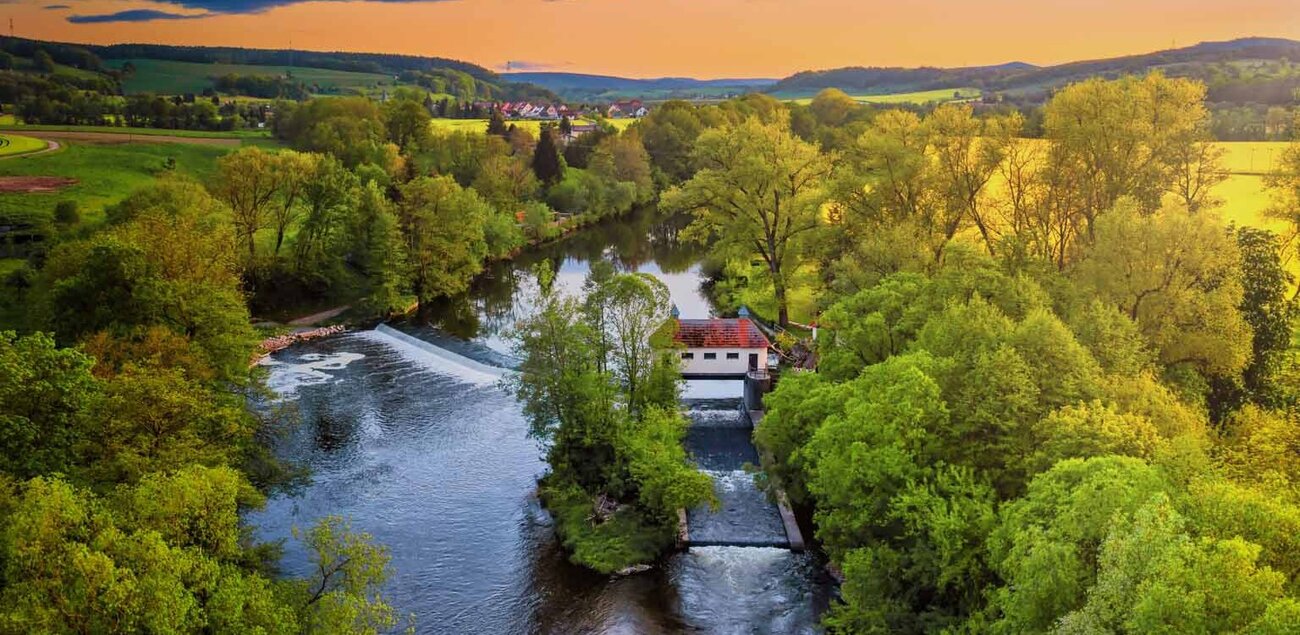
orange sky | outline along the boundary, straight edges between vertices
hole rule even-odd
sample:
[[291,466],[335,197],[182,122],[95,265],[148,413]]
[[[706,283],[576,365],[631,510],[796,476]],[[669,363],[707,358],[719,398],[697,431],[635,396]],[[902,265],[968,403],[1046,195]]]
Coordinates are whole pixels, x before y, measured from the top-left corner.
[[[434,2],[308,2],[289,4],[255,14],[227,14],[188,20],[86,24],[69,24],[66,16],[106,14],[139,8],[191,14],[202,12],[170,3],[121,0],[0,0],[0,17],[13,17],[16,36],[98,43],[143,42],[287,48],[289,44],[304,49],[393,52],[453,57],[501,70],[507,61],[523,62],[537,69],[636,76],[779,77],[801,70],[851,65],[954,66],[992,64],[1015,60],[1043,64],[1142,52],[1205,41],[1255,35],[1300,38],[1300,0],[445,0]],[[51,3],[68,4],[70,9],[44,9]]]

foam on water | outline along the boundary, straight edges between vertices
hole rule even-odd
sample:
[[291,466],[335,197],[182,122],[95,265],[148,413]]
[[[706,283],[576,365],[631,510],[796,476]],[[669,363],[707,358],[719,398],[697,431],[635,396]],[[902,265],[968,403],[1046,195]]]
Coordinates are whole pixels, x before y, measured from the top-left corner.
[[781,518],[776,507],[758,487],[754,480],[754,475],[742,470],[720,471],[702,470],[713,479],[715,495],[720,503],[717,510],[710,509],[707,505],[688,511],[688,530],[692,542],[771,546],[785,544],[787,539]]
[[693,548],[674,559],[670,574],[678,590],[684,613],[697,631],[725,635],[785,634],[815,634],[816,610],[810,586],[802,582],[812,577],[814,564],[807,554],[795,554],[785,549],[769,547],[737,547],[710,546]]
[[258,364],[274,368],[267,380],[267,385],[278,395],[282,397],[293,396],[300,387],[328,383],[337,380],[337,375],[326,371],[337,371],[342,370],[352,363],[366,356],[360,353],[342,351],[328,354],[313,353],[300,356],[296,362],[281,361],[270,356],[263,358]]
[[488,365],[447,350],[382,324],[372,331],[360,333],[359,336],[388,346],[407,358],[424,364],[432,371],[453,376],[464,381],[479,385],[494,385],[510,371]]

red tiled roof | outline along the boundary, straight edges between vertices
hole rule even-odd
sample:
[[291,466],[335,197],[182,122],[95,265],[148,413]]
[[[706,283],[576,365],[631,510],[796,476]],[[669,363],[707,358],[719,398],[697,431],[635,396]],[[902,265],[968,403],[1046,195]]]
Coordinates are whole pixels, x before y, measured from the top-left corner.
[[678,319],[679,327],[675,337],[675,341],[689,348],[767,348],[770,342],[757,327],[748,318],[729,318],[725,319]]

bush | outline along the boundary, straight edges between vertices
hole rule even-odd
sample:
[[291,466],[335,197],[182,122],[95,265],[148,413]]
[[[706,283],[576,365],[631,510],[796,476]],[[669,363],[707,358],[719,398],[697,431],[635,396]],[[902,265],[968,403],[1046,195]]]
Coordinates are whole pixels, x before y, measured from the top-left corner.
[[77,203],[71,200],[62,200],[56,206],[54,212],[54,219],[57,224],[64,226],[71,226],[80,223],[80,215]]
[[556,522],[556,531],[572,562],[604,574],[610,574],[631,566],[651,561],[675,540],[675,527],[659,525],[650,522],[637,510],[629,506],[621,507],[607,520],[597,523],[593,518],[593,498],[576,484],[543,482],[541,489],[541,499]]

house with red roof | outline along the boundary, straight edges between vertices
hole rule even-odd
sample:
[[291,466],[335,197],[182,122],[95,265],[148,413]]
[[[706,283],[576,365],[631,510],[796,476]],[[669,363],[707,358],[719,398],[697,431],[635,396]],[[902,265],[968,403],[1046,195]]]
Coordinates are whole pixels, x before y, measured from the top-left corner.
[[743,308],[738,318],[681,319],[675,316],[678,328],[673,339],[679,348],[682,375],[688,379],[709,378],[742,378],[750,371],[766,371],[770,342],[748,315],[748,311]]

